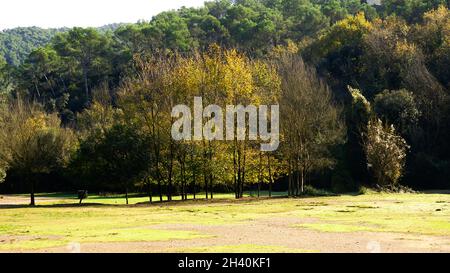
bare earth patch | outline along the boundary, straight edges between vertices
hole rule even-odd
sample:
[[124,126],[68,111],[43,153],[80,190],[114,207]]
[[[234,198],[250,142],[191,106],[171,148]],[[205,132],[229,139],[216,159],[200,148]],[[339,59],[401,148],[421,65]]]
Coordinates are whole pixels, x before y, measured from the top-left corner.
[[[0,195],[0,205],[26,205],[30,204],[30,198],[29,196],[9,195]],[[35,197],[35,200],[37,203],[42,202],[56,202],[62,200],[63,200],[63,198],[45,197]]]
[[[172,230],[186,230],[200,232],[215,237],[187,240],[176,240],[152,242],[89,243],[80,244],[80,252],[195,252],[199,249],[206,249],[210,247],[229,245],[252,245],[257,253],[259,245],[264,250],[266,246],[281,247],[287,252],[411,252],[450,252],[450,237],[407,234],[401,233],[373,232],[323,232],[294,227],[297,224],[317,222],[313,219],[295,220],[281,217],[256,220],[238,224],[220,225],[167,224],[152,226],[154,228]],[[52,248],[36,250],[36,252],[69,252],[67,247]]]
[[0,197],[0,252],[188,252],[445,252],[450,253],[450,195],[440,194],[374,194],[355,196],[346,195],[333,197],[260,199],[246,198],[239,200],[217,200],[211,201],[199,200],[183,202],[129,205],[110,205],[111,201],[100,203],[101,199],[91,199],[99,203],[78,206],[77,200],[54,197],[37,197],[40,202],[55,202],[56,204],[33,208],[25,206],[29,201],[26,196],[12,195]]

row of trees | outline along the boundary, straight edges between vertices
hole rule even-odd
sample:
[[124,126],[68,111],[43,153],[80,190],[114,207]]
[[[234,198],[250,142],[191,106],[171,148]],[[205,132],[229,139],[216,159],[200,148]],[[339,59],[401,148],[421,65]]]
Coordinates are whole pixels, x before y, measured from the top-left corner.
[[[342,108],[334,103],[330,89],[299,56],[281,49],[269,59],[253,60],[234,50],[225,50],[213,45],[208,51],[190,56],[154,57],[136,60],[136,76],[128,79],[121,85],[114,103],[108,88],[97,89],[93,94],[93,103],[78,116],[76,129],[78,137],[74,142],[72,130],[60,128],[60,121],[55,114],[46,114],[33,104],[25,106],[21,100],[13,100],[2,116],[1,157],[3,164],[20,172],[24,180],[30,183],[33,203],[34,183],[33,176],[59,168],[67,167],[69,171],[82,178],[87,188],[98,187],[124,190],[128,204],[128,190],[138,187],[147,191],[150,202],[155,192],[162,202],[165,193],[169,202],[176,193],[187,199],[188,192],[196,193],[203,189],[206,198],[213,198],[213,191],[219,189],[233,189],[237,198],[242,198],[245,186],[268,184],[270,189],[275,180],[283,176],[289,177],[289,195],[298,195],[304,192],[305,179],[310,173],[336,166],[333,150],[345,142],[345,129]],[[278,150],[271,152],[260,151],[261,140],[251,142],[247,129],[246,140],[229,141],[207,140],[175,141],[170,134],[174,119],[170,110],[177,104],[192,104],[194,96],[201,96],[205,104],[215,104],[224,108],[231,104],[278,104],[281,110],[281,144]],[[381,184],[396,183],[401,176],[406,147],[405,141],[395,133],[395,129],[385,127],[380,121],[374,124],[368,113],[354,111],[356,115],[363,117],[367,113],[367,124],[363,130],[368,162],[375,172],[375,176]],[[352,90],[363,102],[367,102],[358,91]],[[387,159],[394,163],[400,160],[397,164],[385,164]]]
[[[272,60],[252,60],[234,50],[225,50],[213,45],[208,51],[187,57],[153,58],[136,60],[138,73],[135,77],[128,79],[118,91],[117,108],[111,107],[109,93],[103,91],[100,99],[96,99],[91,107],[80,115],[86,134],[82,139],[81,148],[76,160],[89,166],[85,171],[98,179],[103,173],[106,181],[123,181],[125,189],[131,187],[133,182],[141,182],[151,197],[155,187],[161,201],[163,188],[167,189],[168,200],[176,192],[186,197],[188,189],[195,192],[203,188],[206,198],[212,198],[214,189],[233,189],[237,198],[242,197],[245,185],[273,184],[276,179],[287,174],[302,173],[290,185],[290,193],[303,191],[303,178],[308,172],[332,165],[329,149],[344,139],[342,115],[331,99],[331,92],[303,62],[298,56],[286,53]],[[247,129],[247,140],[241,141],[197,140],[176,142],[171,136],[171,129],[174,119],[171,115],[171,108],[179,103],[192,106],[195,96],[201,96],[204,105],[214,104],[224,108],[228,105],[280,104],[281,120],[287,121],[280,126],[286,145],[275,152],[262,152],[258,141],[249,141]],[[317,116],[306,122],[296,122],[296,127],[289,121],[310,119],[309,113],[318,107],[322,110]],[[99,159],[97,152],[104,144],[106,149],[113,149]],[[126,139],[131,142],[118,147],[113,144]],[[118,135],[126,132],[134,135],[127,138]],[[297,82],[307,82],[303,86]],[[99,145],[93,148],[92,143]],[[116,172],[116,177],[110,178]]]

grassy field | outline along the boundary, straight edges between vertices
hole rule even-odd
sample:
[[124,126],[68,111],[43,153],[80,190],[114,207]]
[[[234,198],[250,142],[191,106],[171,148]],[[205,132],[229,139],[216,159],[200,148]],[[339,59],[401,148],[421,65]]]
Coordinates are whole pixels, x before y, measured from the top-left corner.
[[383,251],[391,252],[404,251],[420,252],[425,251],[450,252],[450,193],[395,194],[369,193],[362,195],[348,195],[307,198],[261,198],[247,197],[241,200],[234,200],[230,194],[216,195],[214,201],[196,200],[148,204],[137,204],[148,201],[148,197],[131,196],[129,206],[125,205],[122,196],[101,197],[91,195],[80,207],[77,200],[73,195],[53,194],[40,195],[37,200],[39,207],[31,208],[23,205],[5,204],[1,201],[13,197],[26,203],[26,196],[17,195],[0,198],[0,231],[0,251],[46,251],[67,252],[74,243],[81,246],[81,251],[92,252],[316,252],[339,251],[370,252],[373,243]]

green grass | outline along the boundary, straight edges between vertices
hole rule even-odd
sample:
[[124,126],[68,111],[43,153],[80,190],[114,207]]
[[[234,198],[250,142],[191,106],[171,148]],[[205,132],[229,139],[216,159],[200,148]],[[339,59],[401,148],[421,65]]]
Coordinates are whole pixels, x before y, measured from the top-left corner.
[[[0,207],[0,250],[22,250],[63,246],[70,242],[122,242],[155,241],[180,239],[187,240],[185,251],[212,252],[227,252],[232,248],[242,252],[249,252],[260,249],[270,252],[297,251],[292,249],[281,249],[276,246],[254,246],[250,245],[232,246],[222,246],[194,249],[188,247],[189,240],[201,238],[210,238],[212,234],[206,234],[184,230],[165,228],[157,225],[168,224],[227,225],[237,223],[244,223],[255,219],[274,218],[307,219],[307,223],[293,226],[299,229],[310,229],[322,232],[388,232],[450,236],[450,194],[401,194],[369,193],[362,195],[348,195],[306,198],[277,198],[256,200],[256,198],[234,201],[231,194],[214,195],[222,201],[194,201],[125,206],[121,196],[104,197],[92,196],[85,200],[89,205],[78,206],[74,196],[56,194],[44,196],[64,199],[49,203],[43,202],[41,207]],[[130,199],[134,203],[145,202],[149,198],[134,196]],[[103,205],[90,205],[96,202]]]
[[293,213],[299,216],[320,219],[320,223],[314,223],[303,225],[300,227],[313,229],[328,232],[344,232],[363,231],[386,232],[410,233],[434,235],[450,235],[450,196],[445,194],[379,194],[374,193],[358,196],[342,196],[334,198],[322,198],[323,202],[328,202],[328,206],[323,206],[320,210],[316,209]]

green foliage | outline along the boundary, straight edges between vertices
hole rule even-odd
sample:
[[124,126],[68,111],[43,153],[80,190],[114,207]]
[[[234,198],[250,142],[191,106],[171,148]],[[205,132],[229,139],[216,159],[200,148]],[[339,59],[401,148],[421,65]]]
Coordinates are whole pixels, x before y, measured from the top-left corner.
[[406,157],[406,153],[409,147],[404,139],[397,135],[393,125],[384,125],[380,119],[377,120],[369,121],[367,128],[367,134],[365,137],[365,148],[367,159],[368,168],[373,174],[378,185],[385,186],[391,185],[395,187],[403,173],[404,166]]
[[150,162],[150,143],[148,138],[140,133],[137,127],[132,124],[126,124],[116,120],[107,128],[100,132],[98,127],[90,127],[90,134],[81,141],[79,150],[72,163],[72,168],[81,174],[83,179],[90,181],[94,180],[105,188],[110,189],[124,189],[127,191],[137,182],[144,177]]
[[353,125],[357,131],[365,130],[364,129],[372,115],[372,111],[370,102],[364,97],[358,89],[354,89],[349,86],[348,89],[352,98],[351,109],[350,117]]
[[53,39],[53,47],[64,62],[77,72],[79,72],[73,76],[79,76],[84,88],[86,100],[90,97],[91,84],[88,79],[105,80],[111,67],[108,65],[110,61],[108,58],[109,50],[111,50],[110,40],[106,36],[101,34],[96,30],[92,28],[83,29],[81,28],[74,28],[68,32],[59,34]]
[[134,181],[146,170],[149,159],[149,144],[147,140],[141,136],[137,130],[130,125],[120,124],[114,124],[111,128],[106,131],[103,139],[97,144],[96,148],[97,152],[94,158],[100,165],[98,169],[108,176],[105,180],[108,181],[114,181],[126,185],[130,185],[128,181]]
[[34,205],[34,193],[35,179],[36,175],[50,173],[66,166],[71,156],[76,148],[76,142],[72,131],[61,127],[61,122],[59,118],[56,114],[46,114],[38,105],[26,103],[19,99],[12,102],[0,112],[0,167],[6,166],[19,174],[23,180],[30,184],[31,188],[31,205]]
[[146,30],[149,35],[153,45],[156,48],[162,48],[171,50],[175,50],[186,51],[192,48],[192,39],[188,27],[186,20],[180,16],[178,12],[163,12],[154,17]]
[[371,23],[366,20],[364,13],[359,13],[354,16],[349,16],[343,20],[339,21],[330,28],[329,28],[325,34],[321,35],[317,41],[318,45],[314,45],[315,49],[320,56],[327,56],[327,55],[340,50],[345,47],[354,46],[358,46],[361,44],[362,40],[366,34],[370,31],[371,27]]
[[303,192],[305,176],[311,172],[334,167],[336,162],[331,152],[332,148],[345,142],[345,128],[340,108],[333,103],[330,89],[317,76],[314,70],[305,65],[302,59],[297,56],[286,54],[280,58],[278,66],[281,80],[280,113],[283,118],[281,122],[281,131],[285,140],[282,146],[284,156],[289,163],[290,177],[297,171],[296,191]]
[[378,116],[386,122],[395,126],[401,134],[410,136],[417,125],[420,115],[420,113],[417,107],[413,94],[404,89],[402,90],[390,91],[386,90],[375,97],[374,102],[374,109]]
[[20,171],[25,175],[30,175],[38,173],[47,173],[64,166],[67,162],[74,148],[74,140],[71,131],[60,127],[60,119],[54,114],[47,114],[40,109],[39,106],[29,104],[19,101],[13,102],[6,111],[1,113],[1,140],[2,152],[1,159],[7,163],[9,167]]
[[59,32],[64,31],[64,29],[43,29],[36,27],[20,27],[22,28],[17,28],[6,30],[0,32],[0,56],[4,57],[7,62],[11,65],[20,65],[34,49],[48,44],[54,35]]
[[6,62],[0,54],[0,101],[2,101],[10,92],[13,88],[13,81],[14,81],[12,73],[12,67],[6,63]]
[[447,67],[450,67],[450,40],[449,36],[450,30],[450,12],[447,6],[442,5],[437,8],[429,11],[424,14],[423,19],[424,20],[423,24],[416,25],[412,31],[413,40],[421,49],[424,52],[428,68],[439,81],[443,85],[450,89],[450,79]]
[[314,188],[314,187],[310,185],[306,185],[302,194],[302,195],[309,196],[331,196],[335,195],[335,194],[325,190],[321,189]]
[[[0,57],[4,57],[8,64],[15,66],[21,65],[32,51],[40,47],[45,47],[49,45],[56,34],[70,30],[66,28],[50,29],[45,29],[37,27],[20,27],[1,31],[0,32]],[[113,32],[123,24],[113,23],[97,28],[98,31],[102,33]]]
[[420,21],[423,14],[428,11],[438,7],[440,5],[448,5],[448,1],[444,0],[383,0],[381,12],[384,16],[394,14],[401,17],[405,18],[408,22],[415,22]]

